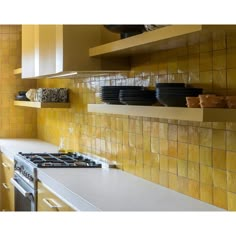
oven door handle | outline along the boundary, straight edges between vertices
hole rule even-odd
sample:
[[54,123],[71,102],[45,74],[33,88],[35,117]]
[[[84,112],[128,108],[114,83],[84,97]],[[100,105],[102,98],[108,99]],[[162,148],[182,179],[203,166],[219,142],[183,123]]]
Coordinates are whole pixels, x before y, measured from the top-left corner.
[[17,190],[19,190],[19,191],[23,196],[27,198],[28,197],[30,197],[31,193],[26,191],[14,178],[11,178],[10,181]]

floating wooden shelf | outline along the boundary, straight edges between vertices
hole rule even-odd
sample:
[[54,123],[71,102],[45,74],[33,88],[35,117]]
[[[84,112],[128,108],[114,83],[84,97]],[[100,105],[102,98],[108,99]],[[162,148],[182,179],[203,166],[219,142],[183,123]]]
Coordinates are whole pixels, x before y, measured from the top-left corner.
[[70,107],[70,103],[51,103],[53,102],[47,103],[36,102],[26,101],[14,101],[14,105],[17,106],[29,107],[34,108],[68,108]]
[[236,25],[171,25],[151,31],[116,41],[102,45],[94,47],[89,49],[89,56],[93,57],[98,56],[96,57],[103,56],[101,57],[110,56],[130,56],[136,54],[147,53],[174,48],[181,47],[185,46],[194,42],[199,42],[199,33],[204,32],[230,31],[236,31]]
[[227,121],[232,122],[236,122],[236,109],[218,108],[195,108],[173,107],[149,106],[142,106],[120,105],[96,104],[88,104],[88,112],[123,115],[136,116],[148,117],[157,118],[177,120],[193,121],[204,122],[225,122]]
[[18,75],[22,73],[22,68],[18,68],[16,69],[12,72],[16,75]]

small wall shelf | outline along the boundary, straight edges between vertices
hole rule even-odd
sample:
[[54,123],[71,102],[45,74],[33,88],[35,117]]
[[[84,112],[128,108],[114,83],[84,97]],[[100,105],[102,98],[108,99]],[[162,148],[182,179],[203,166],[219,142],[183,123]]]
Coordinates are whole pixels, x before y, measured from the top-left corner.
[[236,25],[170,25],[151,31],[123,39],[91,48],[89,50],[89,57],[96,57],[103,56],[101,57],[117,56],[131,56],[136,54],[147,53],[174,48],[186,46],[188,43],[192,43],[199,40],[199,35],[201,32],[236,31]]
[[190,121],[207,122],[225,122],[227,121],[232,122],[236,122],[236,109],[218,108],[195,108],[173,107],[149,106],[143,106],[121,105],[97,104],[88,104],[88,112],[111,114],[123,115],[136,116],[148,117],[157,118],[167,119],[180,120]]
[[18,75],[22,73],[22,68],[18,68],[14,70],[13,73],[14,75]]
[[29,107],[34,108],[68,108],[70,107],[70,103],[58,103],[60,102],[54,103],[49,102],[51,103],[32,102],[30,101],[14,101],[14,105],[17,106]]

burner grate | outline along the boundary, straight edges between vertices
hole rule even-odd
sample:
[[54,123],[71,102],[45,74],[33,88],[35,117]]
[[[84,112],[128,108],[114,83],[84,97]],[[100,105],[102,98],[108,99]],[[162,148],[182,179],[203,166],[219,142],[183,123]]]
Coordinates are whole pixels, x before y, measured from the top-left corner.
[[20,153],[18,154],[34,165],[34,166],[42,168],[46,168],[51,167],[49,168],[58,167],[72,167],[77,168],[75,167],[82,168],[101,168],[102,166],[101,164],[95,161],[94,160],[84,156],[71,153],[66,154],[56,153]]

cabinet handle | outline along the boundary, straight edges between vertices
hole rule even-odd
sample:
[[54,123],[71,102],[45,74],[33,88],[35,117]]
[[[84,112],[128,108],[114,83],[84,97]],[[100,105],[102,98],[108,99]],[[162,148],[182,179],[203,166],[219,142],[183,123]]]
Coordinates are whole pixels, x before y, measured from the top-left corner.
[[6,163],[2,162],[2,166],[6,168],[10,168],[9,167]]
[[[43,198],[43,202],[48,206],[49,206],[49,207],[54,209],[55,208],[62,208],[62,206],[56,202],[54,201],[56,200],[50,199],[50,200],[49,202],[49,200],[49,199],[45,198]],[[51,203],[52,201],[54,205],[53,206],[50,202],[51,201]]]
[[6,183],[2,183],[3,187],[8,190],[9,188]]

